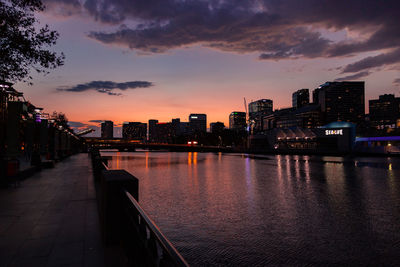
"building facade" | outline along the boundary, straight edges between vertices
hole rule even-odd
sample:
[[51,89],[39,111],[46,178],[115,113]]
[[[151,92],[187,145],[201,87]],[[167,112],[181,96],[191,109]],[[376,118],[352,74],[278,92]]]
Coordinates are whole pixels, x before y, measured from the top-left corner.
[[313,95],[313,101],[319,101],[315,104],[319,104],[321,108],[321,112],[323,112],[325,117],[325,123],[339,121],[356,123],[359,126],[364,124],[365,120],[365,82],[355,82],[345,81],[343,82],[327,82],[316,89]]
[[206,133],[207,129],[207,118],[206,114],[190,114],[189,117],[189,121],[190,129],[191,133]]
[[263,117],[268,115],[272,113],[273,111],[273,101],[269,99],[262,99],[255,101],[251,102],[248,106],[249,110],[249,124],[251,133],[256,133],[262,131],[263,127]]
[[147,137],[147,125],[146,123],[136,122],[125,122],[124,124],[123,122],[122,135],[123,139],[130,140],[138,140],[143,142],[146,141]]
[[210,129],[212,134],[220,134],[224,131],[225,127],[224,123],[220,122],[212,122],[214,123],[210,123]]
[[309,98],[309,89],[300,89],[292,94],[292,107],[295,108],[300,108],[309,104],[310,103]]
[[385,95],[380,95],[378,99],[369,100],[369,114],[371,126],[379,129],[390,128],[400,128],[400,97],[395,97],[394,94],[383,94]]
[[113,137],[113,122],[111,121],[103,121],[105,122],[101,123],[101,138],[108,139],[112,139]]
[[237,131],[245,131],[247,127],[246,114],[245,112],[241,112],[233,111],[229,116],[229,129]]

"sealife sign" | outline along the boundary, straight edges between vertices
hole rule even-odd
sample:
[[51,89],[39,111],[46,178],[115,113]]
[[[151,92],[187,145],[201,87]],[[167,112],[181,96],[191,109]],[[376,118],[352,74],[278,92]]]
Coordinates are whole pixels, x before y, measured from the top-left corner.
[[335,135],[343,135],[343,129],[336,129],[334,130],[325,130],[325,134],[326,136]]

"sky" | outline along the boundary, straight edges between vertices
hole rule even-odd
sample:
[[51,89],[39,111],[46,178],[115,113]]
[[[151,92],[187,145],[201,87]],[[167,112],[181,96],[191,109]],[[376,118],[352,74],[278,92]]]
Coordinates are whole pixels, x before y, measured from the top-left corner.
[[[365,93],[367,101],[385,93],[400,95],[400,25],[398,17],[400,1],[354,0],[127,0],[42,0],[46,6],[45,11],[36,15],[42,25],[47,24],[60,35],[57,43],[52,49],[65,55],[65,64],[46,75],[33,73],[33,86],[18,82],[14,87],[18,90],[24,92],[25,98],[50,113],[54,111],[65,113],[72,126],[81,129],[89,126],[98,130],[92,135],[99,136],[98,126],[100,121],[111,120],[119,127],[123,122],[136,121],[146,122],[153,118],[165,123],[176,117],[186,122],[190,113],[207,113],[207,123],[221,121],[228,125],[229,114],[233,111],[244,111],[244,97],[247,102],[264,98],[273,99],[275,109],[291,106],[291,93],[302,88],[314,89],[327,81],[361,80],[366,82]],[[120,136],[120,128],[116,127],[116,134]]]

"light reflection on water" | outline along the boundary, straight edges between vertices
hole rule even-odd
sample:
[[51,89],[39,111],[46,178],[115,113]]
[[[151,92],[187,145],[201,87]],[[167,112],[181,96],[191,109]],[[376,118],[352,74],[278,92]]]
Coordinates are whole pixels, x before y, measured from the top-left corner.
[[220,265],[236,266],[348,264],[355,265],[374,265],[385,264],[394,265],[400,262],[400,159],[372,158],[353,159],[337,157],[297,156],[259,156],[203,153],[138,152],[132,153],[106,153],[114,156],[109,165],[113,168],[125,169],[140,179],[140,203],[187,260],[193,266]]

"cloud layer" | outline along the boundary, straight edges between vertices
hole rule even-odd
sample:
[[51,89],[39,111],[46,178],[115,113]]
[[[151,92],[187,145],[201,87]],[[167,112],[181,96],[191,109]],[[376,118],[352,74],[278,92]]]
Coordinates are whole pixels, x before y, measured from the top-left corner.
[[114,82],[110,81],[91,81],[91,82],[80,84],[70,87],[63,87],[57,88],[58,91],[75,92],[81,92],[93,90],[100,93],[104,93],[110,95],[119,96],[123,94],[114,92],[116,89],[125,91],[129,89],[146,88],[153,86],[153,83],[146,81],[134,81],[119,83]]
[[[400,24],[398,20],[399,1],[395,0],[378,1],[374,0],[301,0],[232,0],[228,1],[218,0],[84,0],[79,2],[73,0],[67,10],[81,14],[88,14],[98,22],[121,26],[113,32],[93,31],[88,34],[89,37],[105,44],[118,45],[148,53],[162,53],[168,50],[197,44],[216,49],[238,53],[259,53],[260,60],[274,60],[323,57],[327,58],[352,56],[364,52],[376,51],[380,54],[375,57],[369,57],[344,67],[342,73],[370,72],[377,67],[400,63]],[[323,32],[336,32],[342,30],[350,33],[346,39],[336,39]],[[45,0],[49,4],[69,5],[67,0]]]

